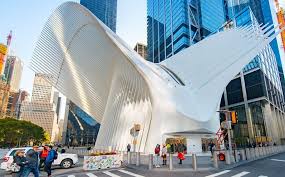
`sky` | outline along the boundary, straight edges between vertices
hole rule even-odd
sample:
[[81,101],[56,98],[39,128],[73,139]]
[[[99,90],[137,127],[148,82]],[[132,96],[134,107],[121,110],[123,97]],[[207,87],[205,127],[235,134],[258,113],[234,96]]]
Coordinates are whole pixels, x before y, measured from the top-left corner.
[[[61,4],[68,0],[7,0],[2,2],[0,7],[1,11],[0,34],[0,43],[6,43],[6,37],[12,29],[13,35],[10,49],[10,53],[16,55],[24,62],[24,66],[21,84],[21,89],[27,90],[30,94],[32,91],[34,72],[29,68],[30,60],[32,56],[35,45],[43,27],[48,18],[55,9]],[[136,42],[140,42],[146,44],[146,26],[147,28],[146,19],[146,0],[118,0],[117,25],[117,34],[131,46],[135,46]],[[78,2],[81,0],[72,0]]]

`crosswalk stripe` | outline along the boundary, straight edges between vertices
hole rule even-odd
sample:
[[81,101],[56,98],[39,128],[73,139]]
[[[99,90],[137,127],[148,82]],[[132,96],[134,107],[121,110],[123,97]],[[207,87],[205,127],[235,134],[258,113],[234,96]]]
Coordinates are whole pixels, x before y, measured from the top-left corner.
[[250,173],[251,172],[248,172],[244,171],[240,173],[233,176],[231,177],[241,177],[246,175]]
[[108,171],[104,171],[103,173],[109,176],[114,177],[120,177],[120,176],[115,174]]
[[275,159],[270,159],[273,161],[285,162],[285,160]]
[[97,176],[91,173],[87,173],[86,175],[90,177],[97,177]]
[[119,171],[126,174],[136,177],[144,177],[144,176],[133,173],[125,170],[117,170]]
[[231,171],[229,170],[223,170],[225,171],[221,171],[221,172],[210,175],[204,177],[214,177],[222,175],[227,173]]
[[269,176],[265,176],[262,175],[260,176],[257,177],[267,177]]
[[76,177],[73,175],[68,175],[68,177]]

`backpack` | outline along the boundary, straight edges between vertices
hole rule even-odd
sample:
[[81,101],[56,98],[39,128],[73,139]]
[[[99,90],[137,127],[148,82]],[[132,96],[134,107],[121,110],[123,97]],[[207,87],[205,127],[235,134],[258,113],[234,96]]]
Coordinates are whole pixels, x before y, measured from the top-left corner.
[[52,159],[56,160],[58,158],[58,154],[55,150],[54,153],[55,151],[54,158]]

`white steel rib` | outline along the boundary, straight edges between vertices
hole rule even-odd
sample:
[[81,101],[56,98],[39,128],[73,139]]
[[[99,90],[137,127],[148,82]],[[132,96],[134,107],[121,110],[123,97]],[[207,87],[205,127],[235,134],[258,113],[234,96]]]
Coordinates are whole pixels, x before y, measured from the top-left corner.
[[236,74],[271,42],[276,35],[269,36],[273,31],[265,32],[271,26],[251,26],[231,29],[217,33],[158,64],[150,63],[142,58],[88,10],[79,4],[72,2],[68,2],[63,4],[51,15],[42,32],[33,55],[31,66],[35,72],[49,75],[49,82],[73,102],[79,106],[86,112],[95,118],[101,125],[95,148],[106,149],[110,146],[114,149],[125,150],[127,144],[132,142],[132,137],[129,133],[134,124],[141,124],[141,130],[138,137],[138,150],[142,152],[152,152],[155,145],[162,142],[162,136],[167,133],[182,132],[190,132],[200,134],[207,132],[216,132],[219,127],[219,120],[217,112],[223,91],[226,86]]

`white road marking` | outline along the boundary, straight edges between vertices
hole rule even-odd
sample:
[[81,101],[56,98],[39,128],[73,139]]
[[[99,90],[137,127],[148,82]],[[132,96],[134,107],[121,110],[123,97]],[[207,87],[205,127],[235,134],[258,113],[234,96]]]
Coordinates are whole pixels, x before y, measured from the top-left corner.
[[97,176],[91,173],[87,173],[86,175],[90,177],[97,177]]
[[68,177],[76,177],[73,175],[68,175]]
[[136,177],[144,177],[144,176],[133,173],[125,170],[117,170],[119,171],[126,174]]
[[221,172],[210,175],[204,177],[214,177],[222,175],[227,173],[231,171],[232,170],[223,170],[225,171],[221,171]]
[[231,177],[241,177],[246,175],[250,173],[251,172],[248,172],[244,171],[240,173],[233,176]]
[[267,177],[269,176],[265,176],[262,175],[260,176],[257,177]]
[[103,173],[109,176],[114,177],[120,177],[120,176],[115,174],[108,171],[104,171]]
[[270,159],[273,161],[285,162],[285,160],[275,159]]

